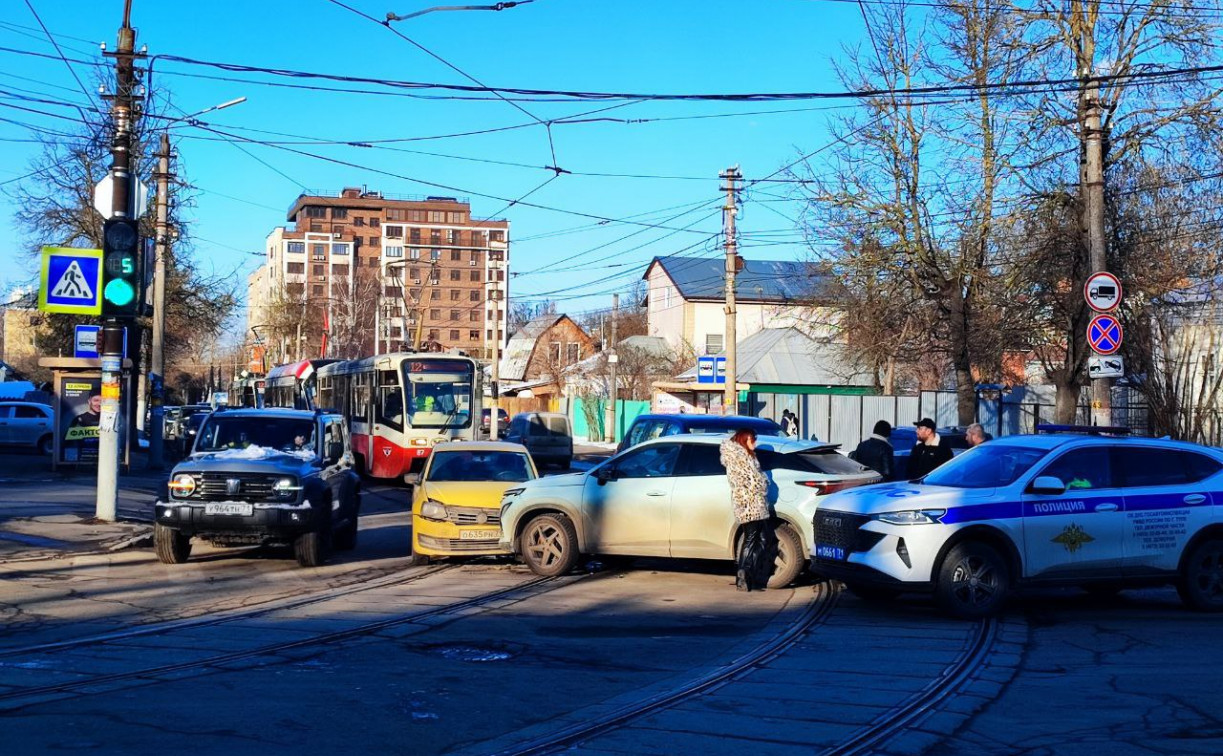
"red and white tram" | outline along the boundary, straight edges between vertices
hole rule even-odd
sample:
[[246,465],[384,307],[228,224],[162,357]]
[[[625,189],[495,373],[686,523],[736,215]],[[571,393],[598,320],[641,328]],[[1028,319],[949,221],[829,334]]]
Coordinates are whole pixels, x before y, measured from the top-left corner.
[[333,359],[313,359],[277,366],[267,373],[264,397],[264,406],[314,410],[320,406],[317,400],[317,370],[324,366],[338,361]]
[[337,410],[347,418],[354,453],[363,472],[371,477],[391,479],[421,471],[434,445],[448,440],[475,440],[482,411],[482,375],[480,364],[466,356],[437,353],[397,353],[329,364],[317,371],[318,406]]

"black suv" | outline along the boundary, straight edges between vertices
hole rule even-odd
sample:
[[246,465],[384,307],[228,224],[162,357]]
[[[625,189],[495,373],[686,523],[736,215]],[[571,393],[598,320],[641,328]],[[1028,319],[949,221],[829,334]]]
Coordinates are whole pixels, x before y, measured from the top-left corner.
[[299,565],[313,567],[325,562],[332,548],[348,550],[356,546],[360,498],[359,479],[353,469],[353,457],[343,418],[338,414],[281,409],[244,409],[211,413],[200,429],[190,456],[175,467],[155,507],[154,545],[161,563],[183,563],[189,558],[192,536],[223,546],[254,545],[292,545]]

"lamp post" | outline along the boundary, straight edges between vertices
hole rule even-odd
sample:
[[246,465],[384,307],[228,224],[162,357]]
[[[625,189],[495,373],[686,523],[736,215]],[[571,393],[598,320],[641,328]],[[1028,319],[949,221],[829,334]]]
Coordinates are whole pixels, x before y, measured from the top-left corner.
[[434,12],[449,11],[502,11],[532,2],[535,0],[519,0],[515,1],[500,2],[490,5],[442,6],[436,6],[403,15],[399,15],[388,11],[384,25],[389,26],[393,22],[406,20]]

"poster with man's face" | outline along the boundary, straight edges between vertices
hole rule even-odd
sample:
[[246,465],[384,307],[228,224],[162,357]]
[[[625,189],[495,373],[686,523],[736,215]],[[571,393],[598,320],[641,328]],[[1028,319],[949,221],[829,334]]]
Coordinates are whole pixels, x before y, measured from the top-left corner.
[[60,461],[66,463],[89,463],[96,464],[98,455],[100,413],[101,409],[101,378],[66,377],[63,381],[60,396],[60,428],[61,432]]

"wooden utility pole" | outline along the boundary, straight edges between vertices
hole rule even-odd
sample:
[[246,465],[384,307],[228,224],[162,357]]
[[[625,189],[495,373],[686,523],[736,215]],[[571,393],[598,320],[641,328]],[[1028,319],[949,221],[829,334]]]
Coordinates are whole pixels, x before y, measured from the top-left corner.
[[619,295],[613,293],[613,300],[611,324],[611,337],[607,352],[607,358],[610,369],[609,404],[605,414],[605,441],[614,444],[617,440],[617,431],[618,375],[618,356],[616,350]]
[[[1083,153],[1081,177],[1083,197],[1083,224],[1088,244],[1090,274],[1107,271],[1104,181],[1106,127],[1102,123],[1102,108],[1099,96],[1099,82],[1091,77],[1092,71],[1080,71],[1082,82],[1079,108]],[[1111,378],[1097,378],[1092,381],[1091,419],[1093,425],[1112,426],[1111,399]]]
[[163,131],[160,137],[157,175],[155,249],[154,287],[151,362],[152,405],[150,451],[150,466],[159,470],[164,465],[163,410],[166,258],[168,253],[169,239],[168,217],[171,149],[168,133]]
[[497,272],[500,268],[498,261],[492,260],[490,255],[489,267],[490,275],[488,300],[493,306],[491,373],[491,394],[489,428],[489,438],[493,441],[498,440],[499,404],[499,364],[500,352],[499,348],[500,336],[499,326],[500,316],[500,293]]
[[740,265],[737,249],[735,222],[737,211],[737,182],[743,178],[737,166],[732,166],[719,175],[725,180],[726,202],[723,209],[724,235],[725,253],[726,257],[724,290],[725,294],[725,328],[724,347],[726,358],[725,389],[723,415],[738,414],[737,369],[736,362],[737,340],[737,312],[735,296],[735,277]]

